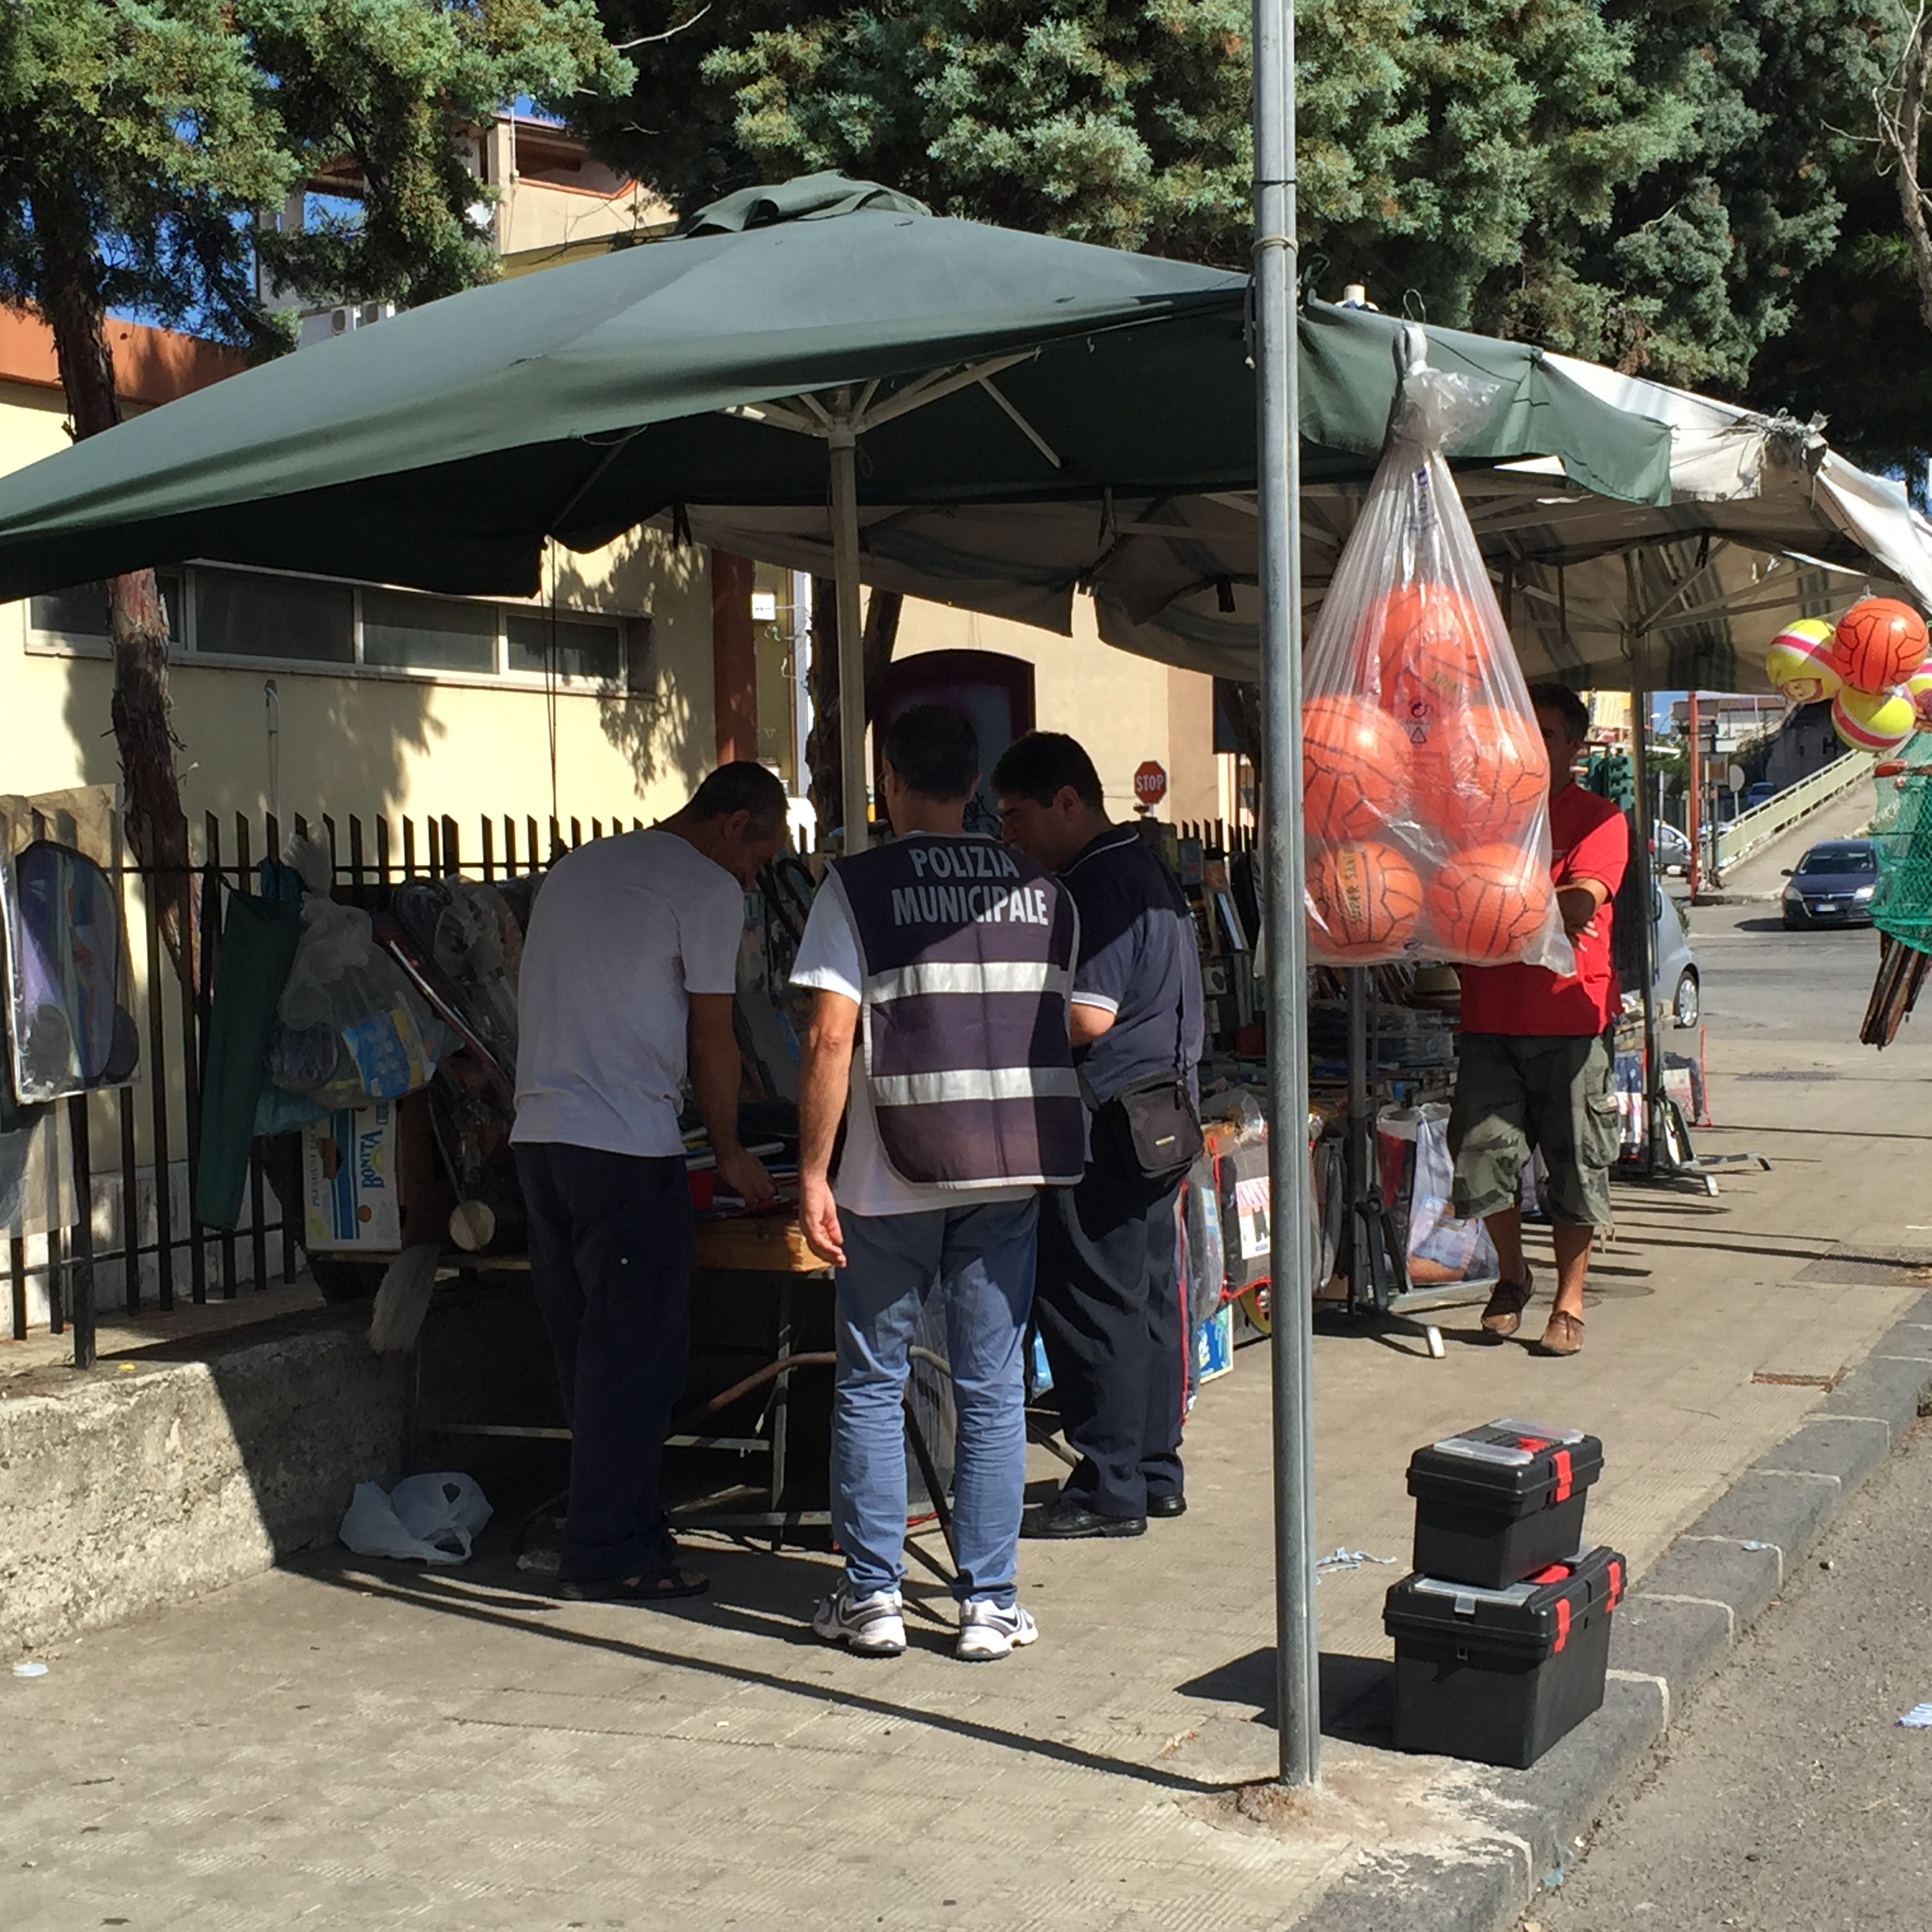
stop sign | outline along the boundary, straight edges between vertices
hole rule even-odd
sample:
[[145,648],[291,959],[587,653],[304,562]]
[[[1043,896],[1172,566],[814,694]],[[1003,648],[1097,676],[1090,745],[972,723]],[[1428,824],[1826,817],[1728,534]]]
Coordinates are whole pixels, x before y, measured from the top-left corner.
[[1134,775],[1134,792],[1138,804],[1151,807],[1162,803],[1167,789],[1167,775],[1163,766],[1156,761],[1149,758],[1138,766]]

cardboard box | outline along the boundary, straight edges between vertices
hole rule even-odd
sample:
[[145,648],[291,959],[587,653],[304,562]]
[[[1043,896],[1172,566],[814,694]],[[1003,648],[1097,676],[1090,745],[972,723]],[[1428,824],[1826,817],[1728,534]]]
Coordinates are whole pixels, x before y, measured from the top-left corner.
[[358,1249],[376,1253],[395,1252],[402,1246],[402,1218],[399,1185],[398,1118],[395,1104],[384,1100],[362,1110],[340,1110],[301,1131],[301,1159],[305,1247],[316,1252]]

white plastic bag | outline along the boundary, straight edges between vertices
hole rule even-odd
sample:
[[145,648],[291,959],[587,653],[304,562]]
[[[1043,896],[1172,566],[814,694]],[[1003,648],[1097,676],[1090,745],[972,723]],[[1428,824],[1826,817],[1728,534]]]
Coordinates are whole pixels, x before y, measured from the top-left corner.
[[1383,1108],[1376,1118],[1384,1191],[1393,1202],[1406,1185],[1408,1270],[1412,1286],[1424,1286],[1454,1282],[1494,1279],[1496,1269],[1496,1250],[1482,1221],[1458,1219],[1452,1206],[1453,1166],[1447,1147],[1447,1106],[1432,1102],[1416,1108]]
[[339,1533],[341,1541],[357,1555],[420,1560],[438,1564],[458,1564],[469,1559],[475,1536],[481,1533],[493,1512],[477,1485],[466,1475],[447,1472],[406,1477],[390,1493],[371,1481],[358,1484]]
[[1574,973],[1552,886],[1547,758],[1524,680],[1443,451],[1493,406],[1496,384],[1427,369],[1417,330],[1398,419],[1325,599],[1307,652],[1303,743],[1309,941],[1312,957],[1331,964],[1363,964],[1416,958],[1492,964],[1520,960]]

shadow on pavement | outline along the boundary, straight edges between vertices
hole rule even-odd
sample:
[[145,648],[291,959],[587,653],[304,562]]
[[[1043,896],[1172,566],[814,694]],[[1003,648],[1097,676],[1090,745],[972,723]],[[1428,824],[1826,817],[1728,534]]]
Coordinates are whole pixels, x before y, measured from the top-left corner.
[[[712,1597],[653,1606],[593,1606],[574,1603],[535,1589],[505,1589],[489,1578],[440,1575],[396,1564],[327,1555],[299,1560],[285,1567],[320,1584],[502,1631],[523,1634],[646,1665],[684,1671],[739,1687],[762,1688],[812,1704],[893,1720],[1082,1770],[1140,1783],[1167,1792],[1205,1795],[1222,1790],[1223,1784],[1023,1733],[995,1724],[848,1689],[819,1677],[804,1682],[781,1674],[696,1656],[649,1640],[687,1623],[763,1638],[788,1649],[816,1645],[798,1615],[829,1573],[822,1563],[759,1552],[706,1552],[714,1586]],[[549,1621],[561,1612],[608,1617],[640,1631],[638,1638],[612,1635]],[[849,1661],[855,1674],[891,1670],[889,1662]],[[774,1571],[791,1572],[784,1582],[758,1578]],[[783,1612],[770,1608],[782,1589]]]
[[[1322,1734],[1335,1739],[1384,1749],[1392,1748],[1392,1666],[1389,1661],[1324,1651],[1319,1658]],[[1255,1722],[1272,1728],[1275,1724],[1275,1679],[1276,1652],[1260,1648],[1178,1686],[1180,1694],[1222,1702],[1256,1705]]]

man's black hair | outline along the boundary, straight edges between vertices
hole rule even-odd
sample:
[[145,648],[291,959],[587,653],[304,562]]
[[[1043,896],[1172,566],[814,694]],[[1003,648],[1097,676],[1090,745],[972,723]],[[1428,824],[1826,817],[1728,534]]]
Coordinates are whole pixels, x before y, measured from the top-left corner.
[[1533,707],[1556,713],[1561,719],[1567,737],[1573,743],[1580,744],[1586,740],[1590,727],[1590,715],[1587,704],[1578,695],[1564,685],[1552,681],[1540,681],[1529,686],[1529,695]]
[[1024,798],[1042,806],[1049,805],[1063,788],[1070,788],[1089,809],[1098,813],[1104,809],[1102,784],[1090,755],[1077,740],[1064,733],[1035,730],[1015,740],[1001,756],[992,774],[991,788],[996,799]]
[[972,793],[980,773],[977,736],[971,722],[958,710],[939,704],[921,704],[903,710],[884,731],[879,753],[908,788],[918,796],[942,803],[964,799]]
[[691,801],[689,809],[695,819],[707,821],[728,817],[741,811],[749,814],[744,836],[754,841],[766,838],[784,825],[787,814],[786,794],[780,780],[765,766],[751,760],[739,760],[721,766],[705,778]]

